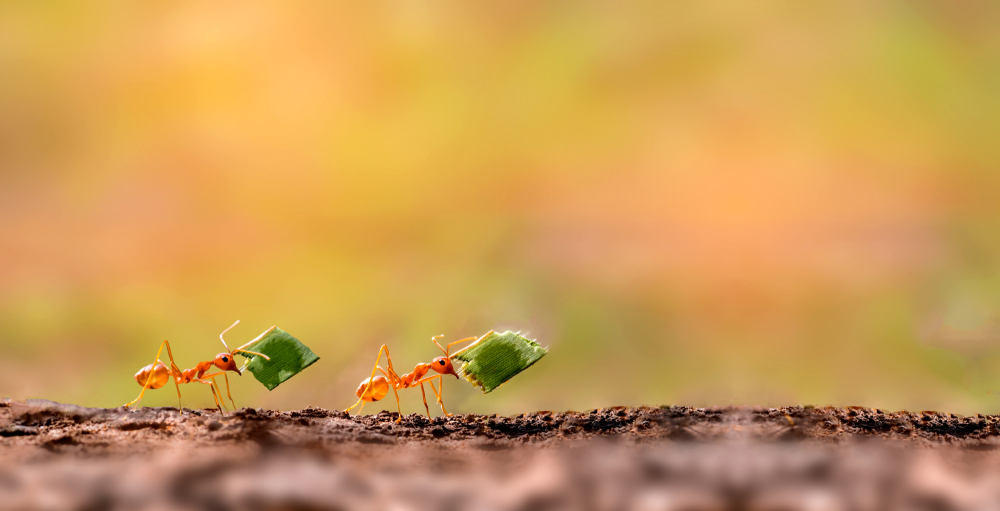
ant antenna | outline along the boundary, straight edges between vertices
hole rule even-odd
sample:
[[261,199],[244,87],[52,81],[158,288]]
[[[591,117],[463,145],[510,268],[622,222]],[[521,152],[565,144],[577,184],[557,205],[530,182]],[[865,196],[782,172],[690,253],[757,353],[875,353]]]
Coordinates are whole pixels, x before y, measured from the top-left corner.
[[221,333],[220,334],[220,340],[223,344],[228,352],[232,355],[232,350],[230,349],[228,345],[225,341],[223,337],[225,333],[226,333],[240,323],[240,321],[238,320],[226,329]]
[[459,350],[454,354],[450,354],[448,358],[454,358],[460,354],[468,350],[479,343],[484,339],[494,333],[494,329],[482,336],[477,338],[475,337],[471,337],[450,343],[448,344],[449,350],[452,345],[467,341],[474,340],[475,341],[471,343]]
[[437,340],[444,337],[444,333],[439,335],[435,336],[432,337],[432,342],[434,342],[444,353],[447,358],[448,355],[448,351],[437,342]]
[[276,329],[276,325],[271,327],[254,339],[233,351],[230,352],[233,354],[241,352],[261,356],[266,360],[270,361],[270,357],[261,353],[256,352],[245,349],[262,339],[267,335]]
[[[475,340],[478,338],[474,337],[470,337],[462,339],[449,343],[446,347],[442,347],[436,340],[445,336],[443,335],[439,335],[432,337],[432,341],[444,352],[445,357],[451,358],[455,355],[450,355],[450,350],[451,346],[465,342]],[[469,348],[471,345],[464,348],[458,352],[456,354]],[[483,336],[484,337],[494,332],[491,332]]]

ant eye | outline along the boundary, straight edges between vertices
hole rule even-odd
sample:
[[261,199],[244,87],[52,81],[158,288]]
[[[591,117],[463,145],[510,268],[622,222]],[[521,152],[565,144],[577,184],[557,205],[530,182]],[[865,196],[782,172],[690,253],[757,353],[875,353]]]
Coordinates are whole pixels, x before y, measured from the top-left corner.
[[224,357],[226,356],[222,357],[222,361],[224,362],[228,362],[228,357]]
[[445,365],[445,361],[443,360],[439,360],[439,364],[444,365]]

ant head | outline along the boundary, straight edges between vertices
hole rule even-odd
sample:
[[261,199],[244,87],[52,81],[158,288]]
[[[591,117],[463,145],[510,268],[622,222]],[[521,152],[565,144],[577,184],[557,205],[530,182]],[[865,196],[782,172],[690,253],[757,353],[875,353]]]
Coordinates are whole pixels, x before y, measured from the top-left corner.
[[241,374],[231,353],[224,352],[217,355],[214,361],[215,366],[225,371],[233,371],[239,374]]
[[449,357],[437,357],[432,360],[431,365],[434,370],[439,373],[444,374],[449,374],[454,375],[457,379],[458,376]]

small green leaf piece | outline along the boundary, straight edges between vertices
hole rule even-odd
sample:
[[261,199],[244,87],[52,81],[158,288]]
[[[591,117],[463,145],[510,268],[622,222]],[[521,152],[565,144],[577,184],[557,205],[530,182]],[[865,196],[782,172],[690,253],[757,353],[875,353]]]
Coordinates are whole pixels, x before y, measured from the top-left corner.
[[260,383],[271,390],[317,361],[319,357],[297,339],[279,328],[274,328],[259,341],[245,348],[266,355],[270,360],[255,355],[239,352],[236,353],[250,360],[246,367]]
[[463,362],[458,369],[459,374],[475,386],[480,388],[484,394],[491,392],[505,382],[529,367],[545,355],[547,351],[536,342],[526,338],[515,332],[508,331],[501,334],[491,332],[468,347],[454,354],[451,358]]

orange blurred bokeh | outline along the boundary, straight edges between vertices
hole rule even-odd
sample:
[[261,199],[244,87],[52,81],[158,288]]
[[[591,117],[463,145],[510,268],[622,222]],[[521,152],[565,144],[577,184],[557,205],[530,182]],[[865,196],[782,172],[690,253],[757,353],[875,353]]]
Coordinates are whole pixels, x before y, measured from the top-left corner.
[[[1000,30],[1000,8],[988,1],[932,2],[527,2],[360,4],[205,2],[130,5],[11,3],[0,6],[0,396],[53,399],[91,406],[119,406],[139,393],[131,375],[153,356],[160,340],[170,338],[179,366],[188,367],[221,351],[216,335],[237,318],[243,323],[229,335],[239,343],[276,324],[310,345],[323,360],[271,393],[246,377],[234,382],[237,406],[346,408],[383,342],[390,344],[397,368],[435,357],[431,336],[465,337],[496,329],[522,330],[551,348],[549,356],[495,393],[483,397],[463,383],[449,383],[449,408],[461,412],[512,413],[542,409],[579,409],[624,404],[828,404],[975,412],[1000,412],[992,391],[1000,382],[1000,158]],[[209,406],[208,390],[188,388],[185,405]],[[174,394],[153,392],[145,404],[172,406]],[[422,410],[418,396],[404,394],[404,413]]]

